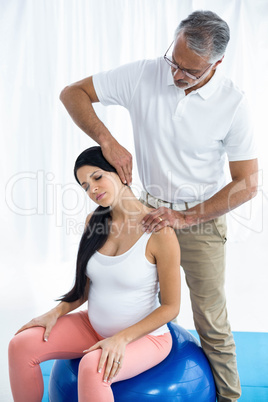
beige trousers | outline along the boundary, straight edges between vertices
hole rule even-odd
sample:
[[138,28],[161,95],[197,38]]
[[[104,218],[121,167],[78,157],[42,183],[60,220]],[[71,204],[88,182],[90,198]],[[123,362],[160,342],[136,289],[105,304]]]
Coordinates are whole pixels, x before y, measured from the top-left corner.
[[[186,229],[176,230],[181,249],[181,265],[184,270],[187,284],[189,288],[195,326],[200,338],[202,347],[210,363],[217,389],[217,398],[218,402],[232,402],[237,401],[241,394],[241,390],[236,360],[235,344],[227,316],[226,301],[224,288],[225,270],[226,216],[222,216],[218,218]],[[141,202],[151,208],[151,206],[142,201]]]
[[230,402],[237,401],[241,394],[241,390],[236,360],[235,345],[229,322],[227,316],[226,301],[224,288],[225,270],[226,217],[223,216],[213,220],[188,228],[188,229],[176,230],[181,249],[181,265],[184,270],[187,284],[189,288],[195,326],[200,338],[202,347],[210,363],[216,384],[217,392],[217,398],[219,402]]

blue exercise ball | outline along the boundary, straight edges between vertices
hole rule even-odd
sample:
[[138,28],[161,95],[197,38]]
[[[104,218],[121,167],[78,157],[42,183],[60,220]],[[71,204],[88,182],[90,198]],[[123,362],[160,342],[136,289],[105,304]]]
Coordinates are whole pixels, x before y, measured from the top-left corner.
[[[151,401],[158,402],[216,402],[216,389],[210,366],[206,357],[196,338],[183,328],[173,323],[168,323],[173,341],[173,345],[170,353],[165,360],[156,366],[130,379],[114,383],[111,387],[113,391],[115,402],[137,402],[137,398],[142,402],[147,402]],[[53,366],[50,377],[49,386],[49,397],[51,402],[78,402],[77,387],[77,378],[80,359],[74,359],[72,360],[56,360]]]

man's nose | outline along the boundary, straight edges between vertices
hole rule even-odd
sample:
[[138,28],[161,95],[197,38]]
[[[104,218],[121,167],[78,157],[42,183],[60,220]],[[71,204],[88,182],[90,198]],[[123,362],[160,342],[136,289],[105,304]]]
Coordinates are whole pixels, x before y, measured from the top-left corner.
[[182,79],[185,78],[185,74],[183,73],[181,69],[177,68],[173,73],[173,77],[177,79],[178,81],[178,79]]

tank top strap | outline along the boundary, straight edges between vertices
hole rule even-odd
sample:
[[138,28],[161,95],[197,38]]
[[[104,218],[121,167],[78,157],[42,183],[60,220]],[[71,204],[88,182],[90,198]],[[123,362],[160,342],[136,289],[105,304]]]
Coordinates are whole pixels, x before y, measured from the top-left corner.
[[152,234],[152,231],[151,233],[147,233],[145,232],[140,239],[140,241],[138,241],[138,247],[135,248],[135,252],[139,254],[139,256],[145,256],[146,248],[149,240]]

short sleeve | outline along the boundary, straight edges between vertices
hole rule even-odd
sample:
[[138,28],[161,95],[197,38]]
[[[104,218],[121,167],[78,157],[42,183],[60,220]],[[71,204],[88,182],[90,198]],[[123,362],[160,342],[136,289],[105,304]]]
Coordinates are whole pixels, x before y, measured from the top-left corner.
[[145,63],[147,61],[139,61],[132,63],[126,64],[115,69],[99,73],[93,76],[93,84],[97,95],[99,100],[102,104],[106,106],[111,105],[120,105],[128,108],[134,95],[136,89],[143,72]]
[[245,96],[243,96],[238,106],[236,111],[229,131],[223,142],[224,144],[227,155],[230,162],[235,161],[249,160],[257,158],[257,153],[256,144],[254,138],[254,128],[251,114],[249,106]]

